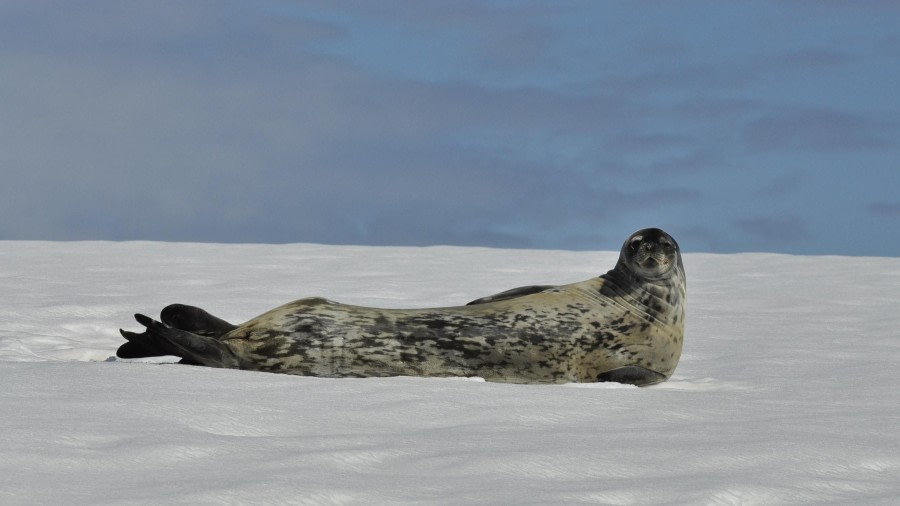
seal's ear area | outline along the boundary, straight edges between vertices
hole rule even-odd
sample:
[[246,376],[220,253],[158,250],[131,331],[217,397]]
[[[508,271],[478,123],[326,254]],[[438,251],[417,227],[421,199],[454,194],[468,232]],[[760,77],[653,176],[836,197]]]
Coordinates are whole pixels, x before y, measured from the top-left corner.
[[655,233],[651,235],[651,238],[657,242],[660,246],[671,248],[676,252],[681,252],[678,244],[672,236],[660,229],[652,229]]
[[679,250],[679,246],[672,236],[661,229],[657,228],[646,228],[637,231],[630,235],[626,241],[624,247],[635,252],[642,242],[647,241],[659,244],[672,246],[675,250]]

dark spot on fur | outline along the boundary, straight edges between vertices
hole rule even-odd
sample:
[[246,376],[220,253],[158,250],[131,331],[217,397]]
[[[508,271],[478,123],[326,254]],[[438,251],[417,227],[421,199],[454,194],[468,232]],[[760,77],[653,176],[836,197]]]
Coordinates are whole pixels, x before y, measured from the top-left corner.
[[295,327],[295,332],[302,333],[313,333],[318,326],[312,323],[305,323],[299,325]]
[[435,330],[440,330],[446,328],[451,325],[447,321],[436,319],[432,320],[425,321],[425,326],[430,329]]
[[571,310],[580,312],[582,314],[586,314],[591,311],[590,310],[581,305],[569,304],[566,307]]
[[613,333],[608,331],[602,331],[595,333],[595,338],[601,341],[608,341],[613,340],[616,338],[616,334]]
[[530,321],[530,316],[525,314],[515,314],[513,318],[516,323],[526,323]]
[[421,363],[426,361],[427,357],[423,354],[416,351],[400,351],[400,360],[404,362],[410,362]]

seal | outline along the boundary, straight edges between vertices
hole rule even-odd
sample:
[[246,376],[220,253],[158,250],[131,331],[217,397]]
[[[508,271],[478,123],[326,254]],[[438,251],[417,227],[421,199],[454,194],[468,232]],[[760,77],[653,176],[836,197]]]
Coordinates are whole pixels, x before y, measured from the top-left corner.
[[163,309],[159,322],[138,313],[134,318],[147,329],[141,333],[120,330],[127,342],[116,351],[120,359],[172,355],[189,364],[323,377],[448,376],[477,376],[489,381],[520,383],[554,383],[611,381],[642,386],[665,381],[673,373],[682,352],[686,281],[679,247],[673,238],[658,228],[635,231],[623,244],[616,266],[604,275],[576,283],[557,286],[542,285],[517,288],[455,307],[411,309],[384,309],[341,304],[321,297],[305,298],[281,306],[237,326],[195,307],[175,303]]

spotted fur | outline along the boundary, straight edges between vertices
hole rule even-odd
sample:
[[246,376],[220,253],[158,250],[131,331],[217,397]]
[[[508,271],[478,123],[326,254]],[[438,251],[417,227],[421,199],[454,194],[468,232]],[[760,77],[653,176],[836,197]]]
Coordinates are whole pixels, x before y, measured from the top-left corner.
[[681,354],[684,324],[685,278],[678,245],[660,229],[644,229],[633,234],[624,244],[616,267],[602,276],[569,285],[519,288],[457,307],[417,309],[382,309],[342,304],[318,297],[298,300],[274,309],[236,327],[191,306],[172,305],[163,311],[163,324],[141,316],[147,331],[141,334],[122,331],[128,341],[118,352],[123,357],[175,354],[194,364],[323,377],[430,376],[478,376],[490,381],[522,383],[549,383],[615,381],[644,385],[666,380],[673,372]]

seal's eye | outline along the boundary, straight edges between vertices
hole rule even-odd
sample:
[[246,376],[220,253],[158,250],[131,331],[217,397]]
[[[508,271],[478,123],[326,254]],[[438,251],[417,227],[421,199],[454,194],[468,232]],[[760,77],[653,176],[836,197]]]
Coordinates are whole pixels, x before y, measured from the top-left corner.
[[629,244],[629,247],[633,252],[638,250],[642,240],[642,237],[639,236],[634,238],[633,238]]

